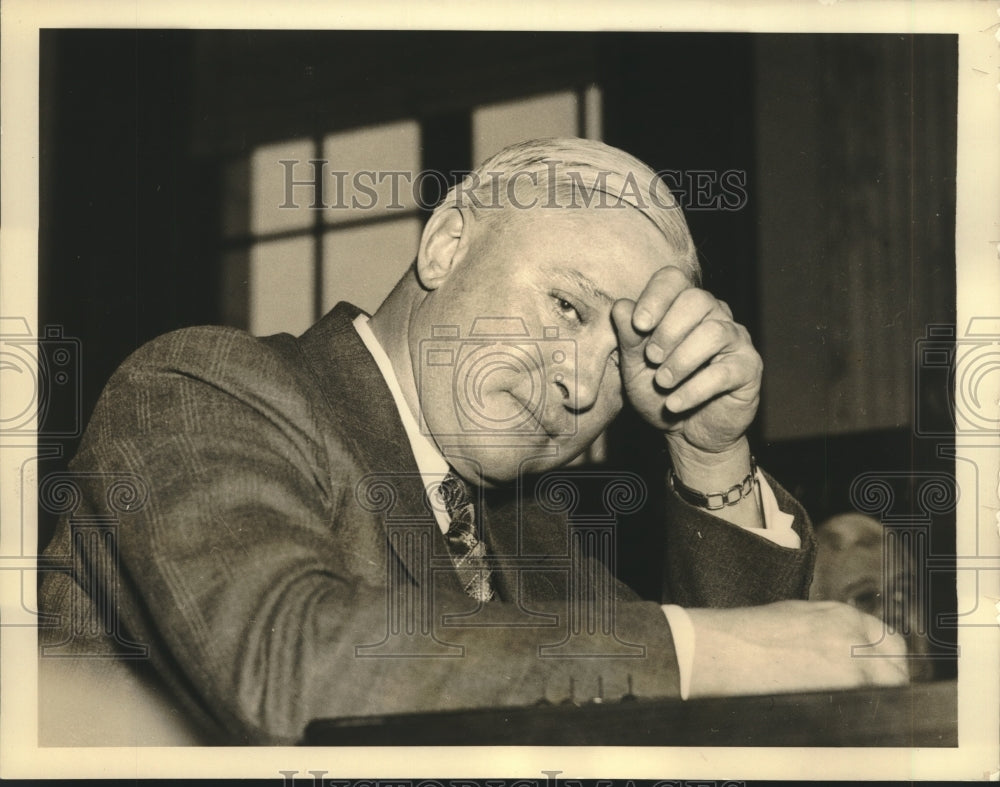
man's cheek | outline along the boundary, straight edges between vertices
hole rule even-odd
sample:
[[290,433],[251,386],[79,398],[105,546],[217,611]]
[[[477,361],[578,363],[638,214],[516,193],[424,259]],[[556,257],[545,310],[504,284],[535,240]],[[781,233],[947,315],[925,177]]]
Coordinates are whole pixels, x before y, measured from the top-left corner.
[[598,437],[610,424],[621,411],[623,404],[623,399],[620,388],[615,388],[602,395],[594,407],[585,413],[577,414],[577,435],[588,444]]
[[624,406],[625,396],[622,381],[616,370],[616,375],[607,375],[605,384],[598,402],[601,412],[600,417],[605,420],[605,426],[613,420],[620,412]]

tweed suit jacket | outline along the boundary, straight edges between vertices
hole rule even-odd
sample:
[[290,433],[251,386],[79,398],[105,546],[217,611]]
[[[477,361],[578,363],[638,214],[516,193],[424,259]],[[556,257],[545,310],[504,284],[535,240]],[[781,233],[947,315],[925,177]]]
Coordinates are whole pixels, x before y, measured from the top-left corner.
[[[610,574],[599,559],[580,550],[571,510],[509,490],[479,498],[499,598],[482,606],[462,593],[428,504],[399,416],[382,376],[351,324],[359,310],[342,303],[298,339],[285,334],[260,339],[228,327],[190,328],[165,335],[141,348],[120,367],[102,394],[70,470],[78,502],[61,520],[46,554],[53,567],[41,584],[40,607],[51,622],[39,635],[45,653],[128,656],[87,662],[149,677],[174,713],[194,722],[201,743],[294,744],[311,718],[527,704],[565,699],[572,683],[578,696],[594,696],[600,678],[606,698],[624,695],[628,682],[641,697],[677,696],[678,666],[660,600],[695,606],[740,606],[807,596],[815,545],[804,511],[775,484],[781,508],[794,512],[803,547],[788,550],[668,496],[665,511],[652,512],[663,535],[664,598],[644,601]],[[108,490],[120,477],[138,488],[123,506]],[[80,538],[81,526],[104,522],[99,538]],[[601,615],[597,635],[587,636],[585,614]],[[94,620],[100,634],[84,636],[80,621]],[[567,484],[598,482],[567,476]]]

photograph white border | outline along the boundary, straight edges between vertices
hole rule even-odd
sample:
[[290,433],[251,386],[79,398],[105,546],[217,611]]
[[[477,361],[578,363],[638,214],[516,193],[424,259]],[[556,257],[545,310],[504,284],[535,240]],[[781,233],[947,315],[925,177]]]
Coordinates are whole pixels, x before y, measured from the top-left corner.
[[[247,0],[211,4],[189,0],[61,1],[5,0],[0,15],[0,315],[24,317],[37,330],[39,30],[46,27],[135,28],[374,29],[635,30],[785,32],[957,33],[959,37],[959,94],[956,246],[959,338],[972,317],[1000,317],[1000,3],[979,0],[884,2],[785,2],[615,2],[446,2],[282,3]],[[1000,436],[956,437],[959,455],[979,464],[979,494],[959,496],[957,555],[974,557],[979,570],[957,571],[958,608],[974,626],[959,626],[959,748],[950,749],[856,748],[549,748],[545,747],[377,748],[233,748],[41,749],[37,747],[36,635],[28,620],[34,607],[34,575],[21,553],[21,542],[32,544],[38,522],[21,519],[36,503],[20,498],[22,460],[32,441],[0,439],[0,569],[0,666],[0,776],[53,778],[114,777],[280,778],[280,771],[326,770],[328,778],[524,778],[543,782],[546,772],[559,772],[558,778],[743,779],[996,779],[1000,766],[1000,636],[996,625],[1000,603],[1000,543],[997,512],[1000,495]],[[1000,403],[997,374],[984,381],[983,402]],[[959,486],[973,482],[956,469]]]

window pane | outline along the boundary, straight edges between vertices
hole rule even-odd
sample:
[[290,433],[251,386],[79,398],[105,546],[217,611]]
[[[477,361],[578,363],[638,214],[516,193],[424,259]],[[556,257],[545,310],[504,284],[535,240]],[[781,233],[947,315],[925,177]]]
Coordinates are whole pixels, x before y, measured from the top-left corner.
[[[307,228],[314,222],[313,211],[308,207],[316,202],[314,167],[308,162],[316,157],[313,141],[306,139],[300,139],[257,148],[251,156],[251,194],[250,229],[256,235],[267,233]],[[306,182],[286,190],[289,171],[293,182]]]
[[526,139],[554,136],[578,136],[576,95],[572,90],[483,106],[474,110],[472,119],[473,137],[473,161],[477,164],[507,145]]
[[249,331],[256,335],[267,335],[282,331],[298,335],[313,323],[313,239],[307,236],[299,238],[257,244],[251,251],[249,283]]
[[417,122],[410,120],[330,134],[324,139],[323,158],[326,162],[324,181],[324,221],[331,223],[360,220],[415,209],[417,202],[414,193],[418,187],[417,176],[420,165],[420,130]]
[[601,87],[593,84],[588,86],[584,92],[584,136],[589,139],[601,141],[603,137],[603,115],[602,94]]
[[323,238],[323,310],[327,310],[340,301],[348,301],[372,314],[415,258],[421,231],[421,221],[416,217],[330,231]]

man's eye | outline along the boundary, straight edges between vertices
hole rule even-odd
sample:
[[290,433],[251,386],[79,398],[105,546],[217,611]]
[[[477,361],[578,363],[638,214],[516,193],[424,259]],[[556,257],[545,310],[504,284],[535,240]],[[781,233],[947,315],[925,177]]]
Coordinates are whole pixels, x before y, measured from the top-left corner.
[[552,295],[556,308],[561,315],[565,318],[570,319],[576,322],[582,322],[582,318],[576,307],[569,301],[557,295]]

